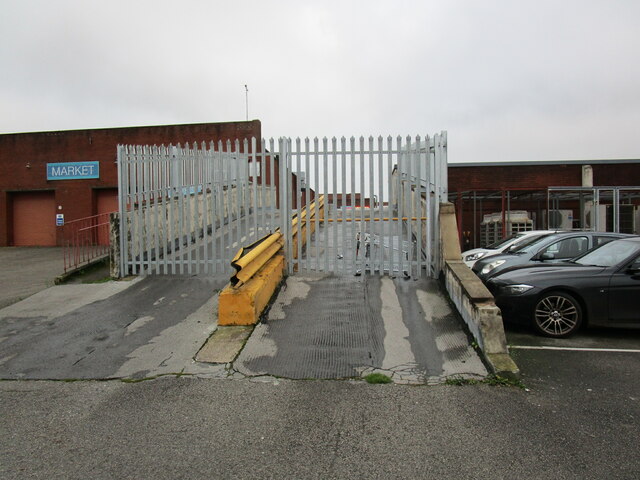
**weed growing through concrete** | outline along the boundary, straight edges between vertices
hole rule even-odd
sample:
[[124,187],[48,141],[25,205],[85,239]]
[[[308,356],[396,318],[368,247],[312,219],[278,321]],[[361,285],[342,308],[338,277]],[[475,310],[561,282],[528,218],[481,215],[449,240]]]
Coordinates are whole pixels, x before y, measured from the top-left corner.
[[160,375],[155,376],[139,378],[128,378],[130,377],[125,378],[121,378],[120,381],[124,383],[139,383],[147,381],[154,380],[160,377]]
[[365,381],[370,384],[385,384],[392,383],[392,379],[386,375],[381,373],[373,373],[364,377]]
[[469,379],[457,376],[453,376],[446,379],[444,383],[447,385],[457,386],[470,385],[484,384],[492,386],[501,386],[516,387],[522,389],[526,389],[526,387],[519,379],[510,379],[496,375],[491,375],[482,380]]
[[107,276],[96,280],[88,280],[82,282],[85,284],[95,284],[106,283],[112,280],[111,277]]
[[507,378],[497,375],[492,375],[483,380],[483,383],[494,386],[505,386],[516,387],[522,389],[526,389],[526,386],[518,379],[511,379]]
[[470,385],[474,385],[479,383],[479,381],[472,379],[462,378],[464,377],[452,376],[454,377],[449,377],[445,380],[444,384],[446,385],[457,386]]

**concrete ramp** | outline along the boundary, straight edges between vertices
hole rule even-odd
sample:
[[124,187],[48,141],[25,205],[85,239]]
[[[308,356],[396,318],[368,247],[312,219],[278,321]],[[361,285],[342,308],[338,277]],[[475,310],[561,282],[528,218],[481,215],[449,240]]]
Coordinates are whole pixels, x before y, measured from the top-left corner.
[[263,323],[258,325],[234,364],[236,370],[247,376],[268,375],[296,379],[336,379],[361,377],[374,372],[385,373],[398,383],[437,384],[452,376],[468,378],[483,378],[487,372],[481,360],[471,346],[459,320],[433,279],[412,279],[371,276],[318,276],[290,276]]

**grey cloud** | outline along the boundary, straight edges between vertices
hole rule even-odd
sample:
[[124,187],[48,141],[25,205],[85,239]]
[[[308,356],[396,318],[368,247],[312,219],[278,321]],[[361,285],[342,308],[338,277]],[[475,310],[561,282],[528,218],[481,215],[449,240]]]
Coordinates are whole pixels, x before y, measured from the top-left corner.
[[[13,114],[0,117],[0,132],[231,120],[244,120],[244,83],[249,85],[250,118],[261,118],[265,135],[422,134],[449,130],[451,159],[458,161],[505,159],[514,160],[640,156],[635,141],[640,99],[637,87],[640,81],[640,36],[635,19],[640,18],[640,3],[633,1],[568,1],[558,2],[464,1],[206,2],[111,1],[91,2],[65,0],[6,3],[0,21],[0,59],[4,73],[0,80],[0,108]],[[617,133],[616,141],[594,147],[584,140],[603,135]]]

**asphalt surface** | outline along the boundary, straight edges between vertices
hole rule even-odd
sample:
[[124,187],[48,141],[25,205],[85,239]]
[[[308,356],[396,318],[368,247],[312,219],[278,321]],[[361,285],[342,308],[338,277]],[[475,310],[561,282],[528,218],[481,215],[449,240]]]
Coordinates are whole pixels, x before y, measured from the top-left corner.
[[636,440],[640,419],[637,379],[640,356],[619,357],[618,370],[610,370],[608,383],[599,385],[592,373],[598,362],[567,363],[562,356],[536,351],[518,354],[519,364],[525,374],[528,389],[482,385],[449,386],[371,385],[356,381],[222,380],[172,376],[138,383],[106,382],[0,382],[0,475],[4,478],[152,478],[163,479],[212,477],[219,478],[309,478],[602,479],[634,479],[640,471]]
[[377,276],[294,275],[289,278],[269,311],[267,318],[257,326],[232,368],[243,374],[251,376],[268,375],[294,379],[334,379],[366,376],[371,373],[383,373],[399,383],[428,384],[440,383],[451,377],[481,379],[487,375],[487,370],[475,351],[470,345],[461,321],[440,290],[436,281],[431,279],[390,278]]
[[53,285],[56,277],[63,274],[64,270],[63,252],[61,247],[0,247],[0,264],[2,268],[0,276],[0,308],[13,304],[38,292]]
[[217,291],[226,284],[227,278],[191,277],[148,277],[133,280],[84,285],[65,285],[48,288],[20,302],[0,310],[0,379],[84,379],[141,378],[167,374],[193,373],[210,374],[218,373],[213,366],[195,364],[193,358],[214,330],[217,317]]
[[226,277],[182,276],[151,276],[114,282],[55,286],[42,291],[22,301],[0,310],[0,379],[61,380],[126,378],[137,379],[169,374],[188,374],[223,377],[239,373],[235,377],[268,375],[297,379],[332,379],[364,376],[376,372],[383,373],[400,383],[440,383],[453,376],[480,379],[488,375],[484,365],[469,343],[460,322],[434,281],[372,276],[343,276],[289,277],[265,320],[257,326],[240,355],[232,364],[215,365],[194,361],[195,356],[217,327],[217,293],[227,282]]
[[[634,479],[640,477],[640,457],[637,449],[640,424],[640,331],[588,330],[567,341],[542,339],[529,331],[507,326],[507,339],[526,388],[482,384],[450,385],[370,385],[361,380],[287,380],[269,375],[254,377],[230,374],[225,365],[197,364],[192,357],[214,326],[203,321],[216,307],[206,293],[218,287],[214,280],[195,277],[157,278],[93,285],[70,285],[51,288],[0,311],[0,372],[5,381],[0,381],[0,478],[157,478],[431,478]],[[123,380],[76,380],[90,363],[99,375],[84,378],[119,377]],[[21,378],[67,377],[70,368],[76,381],[29,381]],[[410,294],[402,289],[404,279],[390,282],[397,297]],[[19,335],[32,340],[32,350],[13,340]],[[48,336],[57,348],[44,348]],[[89,339],[95,350],[88,354]],[[134,381],[157,376],[155,380]]]
[[569,338],[558,339],[543,337],[534,333],[531,328],[517,324],[505,323],[505,331],[508,345],[514,348],[523,347],[542,349],[560,348],[565,349],[592,349],[596,352],[609,349],[636,350],[640,350],[640,328],[634,329],[619,329],[599,327],[583,328]]

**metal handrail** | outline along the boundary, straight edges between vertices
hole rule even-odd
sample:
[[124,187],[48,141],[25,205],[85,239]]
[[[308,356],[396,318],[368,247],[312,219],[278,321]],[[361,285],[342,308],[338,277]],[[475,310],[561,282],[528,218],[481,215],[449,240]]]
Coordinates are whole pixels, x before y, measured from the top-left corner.
[[63,247],[64,269],[65,273],[79,268],[90,263],[95,260],[108,256],[110,251],[110,223],[109,219],[112,212],[108,212],[67,222],[62,226],[63,236]]

